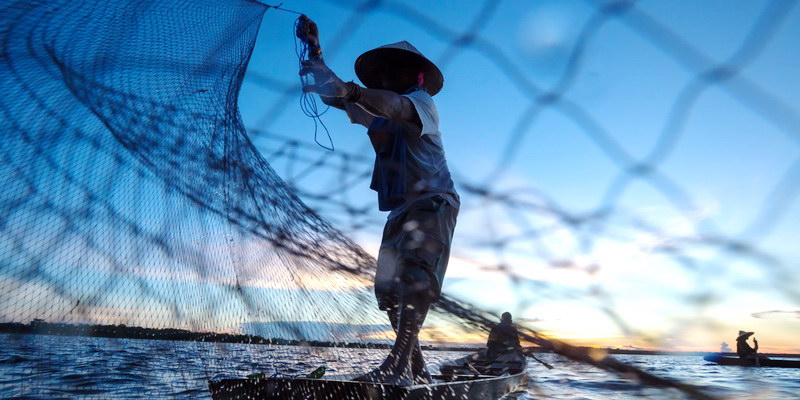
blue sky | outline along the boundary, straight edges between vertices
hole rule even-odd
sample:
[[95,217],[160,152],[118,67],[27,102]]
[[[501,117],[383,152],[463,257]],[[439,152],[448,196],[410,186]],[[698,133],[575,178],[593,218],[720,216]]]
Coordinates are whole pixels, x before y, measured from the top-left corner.
[[[734,253],[708,243],[717,237],[744,243],[771,257],[791,276],[798,271],[796,238],[800,231],[797,195],[800,119],[800,55],[795,48],[800,32],[800,9],[795,2],[710,1],[684,2],[641,1],[620,14],[599,14],[600,1],[507,1],[486,9],[484,2],[381,2],[367,13],[353,13],[358,1],[283,1],[283,7],[305,13],[318,23],[327,64],[344,80],[355,79],[352,63],[361,52],[393,41],[408,40],[443,68],[445,88],[436,98],[447,155],[464,200],[445,291],[495,310],[511,309],[517,316],[537,320],[532,326],[581,343],[714,349],[741,329],[756,330],[763,346],[800,352],[800,344],[786,332],[798,332],[800,301],[796,289],[783,287],[779,271],[761,258]],[[313,144],[314,123],[300,111],[292,13],[267,11],[239,100],[242,115],[255,144],[267,155],[279,144],[264,131]],[[359,168],[368,168],[372,154],[363,127],[349,124],[343,113],[333,110],[323,116],[338,153],[367,157]],[[323,191],[340,170],[319,167],[294,183],[307,192]],[[335,195],[337,199],[368,209],[376,202],[365,180]],[[374,210],[366,227],[349,232],[371,252],[377,247],[382,216]],[[621,171],[648,160],[657,162],[655,175],[628,183]],[[310,204],[347,231],[348,215],[327,202],[308,199]],[[577,226],[566,223],[566,216],[585,217],[607,205],[614,205],[612,218]],[[700,74],[730,60],[736,74],[721,82],[698,78]],[[510,196],[517,204],[473,195],[463,185],[478,185]],[[514,284],[504,274],[490,271],[499,263],[536,284]],[[450,46],[461,34],[477,29],[475,40],[462,47]],[[536,100],[555,89],[560,101],[536,108]],[[288,178],[286,157],[268,158],[278,172]],[[770,212],[778,212],[775,222],[754,231]],[[500,238],[514,238],[502,248],[485,244]],[[768,310],[788,311],[760,319],[751,315]],[[308,148],[305,154],[319,157],[325,150]],[[664,137],[675,139],[671,146],[659,145]],[[625,323],[616,320],[607,310],[615,310]]]
[[[364,51],[391,42],[408,39],[444,70],[445,89],[436,96],[449,163],[463,200],[444,292],[498,313],[508,310],[537,330],[579,344],[714,351],[740,329],[755,330],[764,350],[800,352],[797,341],[800,306],[797,258],[800,106],[798,96],[800,56],[796,50],[800,13],[797,1],[607,2],[586,0],[478,2],[368,1],[330,1],[285,1],[285,8],[303,11],[319,23],[327,62],[345,80],[354,79],[353,60]],[[15,70],[5,108],[10,132],[30,130],[58,140],[8,140],[5,166],[16,169],[5,192],[9,204],[0,249],[6,264],[1,281],[2,320],[119,323],[234,331],[253,326],[316,326],[320,323],[364,325],[359,339],[389,339],[366,279],[332,274],[318,265],[275,253],[265,240],[235,229],[218,209],[223,199],[196,182],[220,183],[203,164],[141,163],[165,156],[122,147],[153,133],[167,146],[189,131],[200,147],[217,126],[190,113],[174,113],[168,131],[150,127],[143,103],[127,103],[104,91],[78,93],[57,74],[39,71],[57,60],[30,54],[51,43],[27,42],[23,31],[9,49]],[[256,147],[308,205],[375,255],[386,214],[377,211],[375,193],[368,189],[373,154],[364,130],[333,109],[322,117],[337,150],[333,153],[314,144],[314,122],[302,113],[292,13],[267,10],[239,99],[243,120]],[[154,91],[137,93],[191,107],[197,101],[227,102],[226,93],[203,90],[157,67],[164,60],[121,56],[106,75],[93,69],[111,28],[113,41],[135,15],[108,8],[103,30],[62,31],[58,45],[81,50],[67,64],[121,90],[125,98],[143,82]],[[244,47],[261,16],[253,3],[235,2],[228,12],[247,10],[238,17],[215,21],[232,29],[213,30],[199,25],[179,36],[143,23],[137,33],[154,44],[175,43],[167,58],[197,53],[204,67],[239,61],[228,53]],[[431,314],[423,334],[425,341],[484,341],[484,337],[464,335],[443,316]],[[193,20],[212,20],[224,8],[212,2],[192,4]],[[172,23],[177,9],[153,3],[156,26]],[[266,179],[254,200],[269,202],[274,182]],[[172,184],[203,196],[206,208],[199,208]],[[117,55],[152,51],[129,40]],[[85,130],[64,131],[58,115]],[[109,118],[123,109],[132,119]],[[291,214],[269,214],[283,224]],[[60,112],[40,113],[43,103]],[[72,46],[88,41],[97,46]]]

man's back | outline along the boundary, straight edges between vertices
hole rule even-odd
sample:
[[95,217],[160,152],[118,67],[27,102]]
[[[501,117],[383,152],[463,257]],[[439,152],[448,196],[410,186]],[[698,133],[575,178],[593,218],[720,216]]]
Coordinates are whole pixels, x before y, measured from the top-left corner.
[[493,328],[490,333],[487,343],[487,355],[490,357],[495,357],[502,354],[513,353],[521,353],[521,346],[519,340],[517,328],[510,322],[510,316],[508,320],[504,320]]
[[756,352],[746,341],[742,340],[738,340],[737,343],[737,353],[739,357],[744,358],[756,354]]

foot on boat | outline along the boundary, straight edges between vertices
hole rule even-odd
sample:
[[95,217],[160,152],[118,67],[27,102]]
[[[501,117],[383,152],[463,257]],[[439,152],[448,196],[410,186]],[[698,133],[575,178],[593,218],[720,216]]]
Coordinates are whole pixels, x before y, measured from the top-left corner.
[[408,386],[412,385],[412,380],[405,374],[399,374],[377,368],[368,373],[353,379],[355,381],[368,382],[401,386]]

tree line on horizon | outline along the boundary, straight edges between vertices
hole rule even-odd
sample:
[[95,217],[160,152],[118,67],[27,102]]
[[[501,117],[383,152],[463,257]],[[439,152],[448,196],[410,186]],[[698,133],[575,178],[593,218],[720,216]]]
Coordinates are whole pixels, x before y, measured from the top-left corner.
[[[124,324],[115,325],[91,324],[77,324],[57,322],[48,322],[37,318],[27,324],[19,322],[0,322],[0,333],[61,336],[97,337],[110,338],[156,340],[210,342],[271,345],[307,346],[312,347],[337,347],[387,349],[391,346],[386,343],[362,342],[334,342],[326,341],[285,339],[281,338],[266,338],[256,335],[238,334],[211,332],[197,332],[184,329],[172,328],[150,328],[134,326],[128,326]],[[438,346],[421,346],[424,348],[442,350],[469,350],[462,348],[454,348]]]

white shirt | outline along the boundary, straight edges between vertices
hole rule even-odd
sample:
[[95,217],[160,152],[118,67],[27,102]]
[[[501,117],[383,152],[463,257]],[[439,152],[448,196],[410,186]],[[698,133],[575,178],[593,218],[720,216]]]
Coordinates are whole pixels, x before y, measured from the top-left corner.
[[[422,125],[421,130],[413,124],[391,121],[396,123],[389,125],[396,130],[402,130],[405,134],[406,154],[406,195],[404,203],[398,207],[391,210],[388,218],[392,218],[400,214],[413,202],[419,199],[441,195],[453,208],[459,208],[460,204],[459,197],[454,187],[446,161],[439,126],[439,115],[432,97],[423,90],[418,90],[403,96],[409,99],[415,108]],[[344,105],[351,122],[365,126],[371,135],[377,130],[385,127],[387,120],[373,116],[357,105],[345,101]]]

